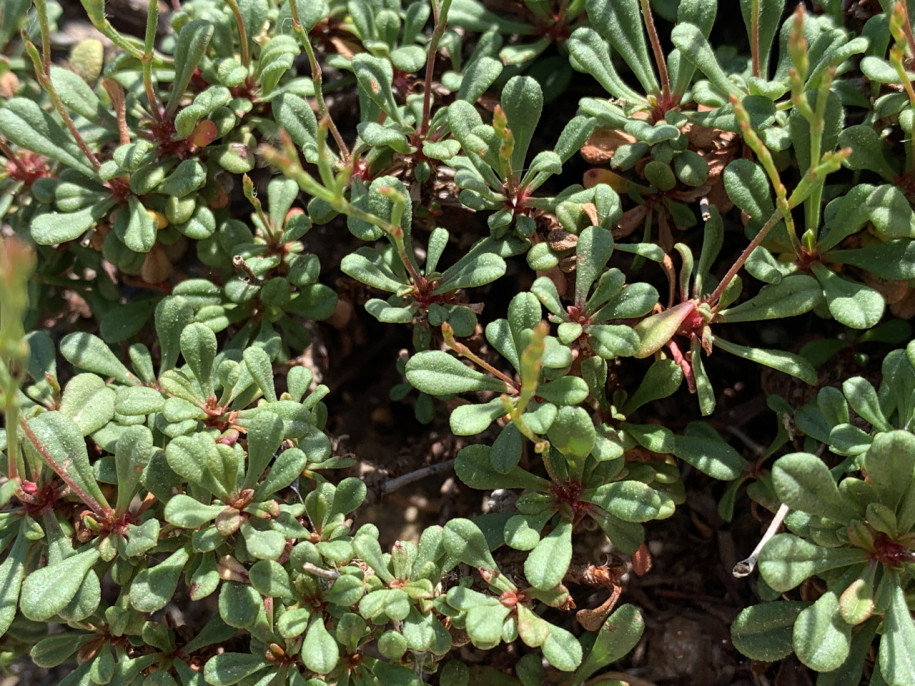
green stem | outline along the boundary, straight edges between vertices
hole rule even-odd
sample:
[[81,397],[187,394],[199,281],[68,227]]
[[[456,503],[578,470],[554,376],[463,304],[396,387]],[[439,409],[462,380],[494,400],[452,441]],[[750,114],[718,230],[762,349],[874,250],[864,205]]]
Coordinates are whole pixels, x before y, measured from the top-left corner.
[[264,211],[260,199],[255,196],[253,182],[247,174],[243,174],[243,193],[246,198],[252,205],[258,218],[263,226],[269,240],[274,241],[277,237],[272,223]]
[[263,150],[263,155],[266,160],[283,171],[286,176],[296,181],[300,188],[311,195],[326,201],[336,212],[371,224],[382,230],[391,240],[404,266],[414,284],[423,285],[426,279],[418,272],[407,253],[403,228],[385,220],[352,204],[343,196],[324,186],[302,168],[293,144],[286,135],[286,149],[284,154],[275,148],[267,147]]
[[440,40],[444,33],[447,22],[447,16],[452,0],[443,0],[440,8],[434,0],[432,6],[434,15],[435,29],[428,45],[427,62],[424,83],[422,118],[418,132],[421,139],[428,133],[431,116],[431,106],[432,84],[435,60]]
[[[811,146],[810,155],[810,168],[814,168],[821,163],[822,147],[822,141],[825,124],[825,111],[828,100],[829,91],[835,72],[834,67],[824,75],[817,90],[817,101],[813,119],[810,123]],[[817,239],[820,218],[824,180],[818,180],[805,204],[806,231],[810,232],[814,243]]]
[[782,182],[777,168],[769,150],[762,142],[750,124],[749,115],[739,99],[735,96],[731,96],[730,100],[739,123],[744,141],[753,151],[769,177],[776,193],[776,206],[782,214],[792,246],[799,257],[803,252],[802,247],[797,237],[793,217],[790,211],[787,190]]
[[105,4],[104,0],[80,0],[93,26],[109,39],[113,44],[139,60],[143,60],[143,52],[132,39],[127,39],[114,29],[105,15]]

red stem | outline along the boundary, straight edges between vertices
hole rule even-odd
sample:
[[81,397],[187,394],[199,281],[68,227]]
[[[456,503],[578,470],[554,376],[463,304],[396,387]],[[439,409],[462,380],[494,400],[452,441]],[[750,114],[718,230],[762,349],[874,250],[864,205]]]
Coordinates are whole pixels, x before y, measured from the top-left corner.
[[668,101],[670,94],[670,86],[669,77],[658,33],[654,23],[653,16],[650,7],[649,0],[641,0],[641,6],[643,18],[657,65],[662,87],[662,98]]

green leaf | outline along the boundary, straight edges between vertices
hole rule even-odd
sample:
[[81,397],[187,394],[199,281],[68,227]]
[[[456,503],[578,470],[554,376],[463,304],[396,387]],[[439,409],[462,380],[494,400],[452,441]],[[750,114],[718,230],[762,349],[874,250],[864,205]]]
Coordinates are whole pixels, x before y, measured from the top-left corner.
[[273,369],[269,354],[262,347],[249,347],[243,351],[243,358],[246,368],[268,402],[276,402],[277,399],[273,377]]
[[594,673],[620,659],[636,646],[644,632],[645,624],[640,612],[634,605],[624,604],[616,609],[606,620],[596,634],[589,652],[575,673],[572,683],[577,684],[583,683]]
[[496,397],[487,403],[481,404],[468,404],[459,406],[452,411],[448,422],[454,435],[467,436],[475,435],[487,429],[495,419],[505,414],[505,409],[501,397]]
[[839,612],[844,621],[849,625],[853,626],[863,623],[872,616],[874,609],[874,578],[878,565],[869,564],[860,577],[856,578],[842,593],[839,599]]
[[398,123],[402,123],[402,118],[399,111],[392,91],[393,71],[392,65],[388,60],[370,55],[366,53],[360,53],[353,58],[351,63],[359,86],[360,93],[364,94],[376,104],[390,117]]
[[104,377],[110,377],[129,385],[135,385],[139,382],[111,351],[101,339],[94,335],[82,332],[77,332],[66,335],[62,340],[60,346],[61,353],[65,359],[78,368],[98,374]]
[[855,515],[854,510],[847,505],[840,494],[830,470],[826,466],[818,457],[809,453],[798,452],[783,456],[774,463],[772,473],[773,486],[780,501],[793,509],[829,518],[841,523],[846,523]]
[[661,495],[648,485],[638,481],[628,480],[608,483],[583,492],[581,498],[601,507],[614,516],[624,521],[640,523],[649,521],[658,517],[662,503]]
[[165,452],[168,465],[176,473],[183,477],[189,482],[203,487],[211,492],[221,496],[228,496],[226,490],[218,478],[226,474],[215,475],[212,468],[216,467],[221,472],[225,471],[220,466],[221,458],[212,437],[202,433],[196,433],[190,436],[186,435],[178,436],[167,444]]
[[[587,73],[597,80],[606,91],[615,97],[633,102],[643,101],[645,97],[626,84],[614,67],[609,44],[591,27],[580,27],[574,30],[567,42],[571,65],[576,71]],[[620,128],[624,123],[625,119],[620,109],[618,116],[614,111],[614,119],[619,119]],[[605,101],[601,101],[602,110],[613,111]]]
[[841,250],[831,250],[828,254],[828,259],[858,267],[883,278],[894,280],[909,280],[915,278],[915,241],[902,239],[897,239],[853,249]]
[[884,184],[874,189],[867,199],[866,203],[870,219],[878,233],[887,238],[915,238],[915,214],[901,189],[894,185]]
[[160,391],[152,388],[141,386],[120,386],[117,390],[114,406],[115,411],[120,415],[129,416],[138,416],[156,413],[161,411],[165,403],[165,399]]
[[169,113],[173,113],[182,98],[195,70],[199,65],[205,54],[210,41],[214,33],[215,27],[210,22],[200,19],[187,22],[181,29],[177,39],[175,50],[175,63],[176,67],[175,76],[169,91],[169,97],[166,108]]
[[504,260],[499,256],[493,253],[467,254],[454,265],[445,271],[433,291],[433,295],[440,295],[463,288],[472,288],[481,286],[492,282],[504,275],[506,268]]
[[41,639],[34,644],[29,653],[29,657],[37,666],[45,668],[53,668],[69,660],[78,649],[92,638],[91,634],[79,633],[70,631],[63,633],[51,635]]
[[706,37],[698,27],[688,23],[679,23],[671,33],[671,41],[680,52],[683,58],[690,62],[707,77],[710,83],[723,95],[740,95],[740,92],[721,67]]
[[114,205],[113,201],[94,204],[78,211],[65,213],[49,212],[35,216],[30,226],[31,236],[38,245],[53,245],[79,239],[84,233],[97,224],[99,220],[108,215]]
[[548,402],[558,405],[576,405],[582,403],[588,397],[589,391],[587,384],[582,378],[575,376],[563,376],[558,379],[538,385],[537,390],[537,396]]
[[638,80],[646,94],[654,94],[660,91],[649,54],[642,23],[642,18],[638,0],[626,0],[610,2],[599,0],[588,0],[586,4],[590,21],[618,54],[623,58]]
[[621,411],[628,416],[640,407],[652,401],[668,397],[674,393],[679,387],[683,378],[682,368],[672,360],[664,359],[654,361],[643,377],[639,387],[623,406]]
[[749,300],[720,312],[717,320],[723,322],[739,322],[778,319],[795,316],[808,312],[818,305],[823,300],[823,292],[818,280],[806,274],[792,274],[782,279],[777,283],[764,287],[757,295]]
[[59,410],[73,421],[79,428],[82,434],[87,435],[95,432],[108,424],[114,416],[114,402],[115,394],[100,377],[93,374],[79,374],[70,380],[66,387],[62,396]]
[[254,416],[247,425],[248,446],[247,463],[242,488],[252,488],[259,482],[261,477],[284,438],[284,423],[274,412],[264,411]]
[[611,232],[601,227],[593,226],[584,229],[579,236],[576,251],[577,258],[575,288],[575,304],[581,308],[588,301],[588,293],[591,286],[604,271],[607,263],[613,251],[614,241]]
[[397,152],[403,154],[409,154],[413,151],[405,135],[390,126],[384,126],[375,122],[363,122],[358,125],[359,137],[368,145],[374,147],[388,147]]
[[224,510],[225,506],[220,504],[208,505],[200,502],[196,499],[184,494],[177,494],[170,499],[165,508],[164,515],[166,521],[181,528],[196,529],[211,521]]
[[855,125],[846,128],[839,134],[838,145],[843,148],[847,147],[851,148],[851,155],[844,161],[845,165],[854,170],[868,170],[876,172],[889,181],[895,178],[895,173],[885,157],[883,141],[872,127],[867,125]]
[[182,296],[166,297],[157,305],[155,315],[155,326],[161,349],[160,374],[174,367],[180,351],[180,335],[185,327],[194,321],[194,311],[187,299]]
[[190,557],[186,548],[179,548],[167,558],[153,567],[141,569],[131,584],[129,594],[131,608],[141,612],[155,612],[161,609],[174,597],[179,579]]
[[714,341],[714,345],[730,353],[751,361],[767,366],[782,372],[796,377],[809,384],[813,385],[817,383],[818,377],[815,369],[811,363],[801,356],[781,351],[745,347],[716,337]]
[[326,674],[332,671],[340,658],[339,646],[324,625],[323,619],[319,613],[313,618],[302,644],[301,653],[301,658],[305,666],[312,671],[321,674]]
[[262,530],[254,526],[249,519],[241,522],[240,531],[245,541],[245,545],[251,556],[257,559],[276,560],[283,552],[286,541],[285,535],[278,530]]
[[70,479],[71,485],[79,488],[87,496],[91,498],[100,506],[106,509],[110,507],[95,478],[94,472],[89,460],[86,442],[78,426],[60,411],[48,411],[29,420],[29,426],[43,447],[43,457],[54,461],[54,468],[57,473]]
[[548,437],[554,448],[565,454],[584,457],[589,454],[594,444],[596,433],[592,420],[588,413],[581,407],[564,406],[559,408],[558,414],[547,432]]
[[262,656],[249,653],[223,653],[214,656],[209,659],[204,667],[203,675],[206,683],[215,686],[231,686],[240,682],[271,666]]
[[66,167],[72,168],[89,178],[97,178],[94,167],[90,164],[76,143],[65,129],[49,114],[43,111],[35,101],[24,97],[16,97],[9,100],[0,111],[0,135],[18,146],[57,161]]
[[31,543],[23,527],[20,531],[6,558],[0,567],[0,636],[5,635],[15,618],[19,604],[20,591],[25,574],[25,565],[28,548]]
[[892,427],[887,420],[880,406],[880,401],[872,384],[862,377],[856,376],[845,380],[842,385],[842,389],[850,407],[862,418],[871,424],[877,431],[891,431]]
[[364,617],[375,620],[391,619],[398,621],[405,619],[410,613],[410,597],[401,589],[379,589],[368,594],[359,601],[359,611]]
[[501,95],[501,105],[505,112],[514,140],[514,146],[511,156],[511,171],[520,176],[525,167],[527,152],[542,111],[543,103],[543,95],[539,84],[533,78],[526,76],[514,76],[506,83]]
[[492,467],[503,475],[516,467],[521,458],[523,450],[523,441],[521,433],[514,424],[507,424],[493,443],[490,455]]
[[401,290],[404,285],[404,281],[399,279],[376,251],[363,247],[345,256],[341,262],[341,270],[353,278],[374,288],[385,291],[395,293]]
[[283,598],[293,598],[289,575],[282,565],[272,560],[259,560],[251,566],[248,573],[251,585],[262,595],[266,597]]
[[[912,482],[915,475],[915,436],[905,430],[897,430],[877,434],[864,456],[864,465],[869,479],[877,490],[881,503],[903,515],[904,509],[899,506],[911,497],[907,495],[912,488]],[[903,531],[908,531],[910,522],[904,521],[899,524],[907,527]]]
[[158,545],[160,528],[159,519],[152,518],[139,525],[130,525],[127,532],[128,543],[125,549],[125,553],[127,557],[136,557],[142,555]]
[[182,354],[196,380],[200,384],[201,390],[206,398],[214,394],[213,366],[217,350],[217,343],[215,334],[209,327],[199,323],[192,323],[183,329],[180,338],[180,346]]
[[798,616],[810,603],[806,602],[781,600],[774,602],[763,603],[746,608],[741,612],[731,626],[731,635],[734,646],[742,653],[752,659],[767,662],[773,662],[783,659],[793,652],[793,627]]
[[747,463],[709,424],[698,422],[690,422],[683,435],[674,435],[672,451],[678,458],[687,462],[700,471],[714,478],[724,480],[732,480],[739,477]]
[[141,476],[149,461],[153,450],[153,434],[146,426],[136,425],[125,428],[118,438],[115,447],[115,461],[117,476],[118,493],[116,508],[117,512],[126,512],[132,499],[136,495]]
[[308,461],[306,453],[298,448],[292,448],[283,451],[275,460],[263,480],[255,489],[255,500],[263,500],[279,490],[293,483],[304,470]]
[[768,220],[775,210],[771,197],[770,185],[767,177],[761,166],[747,159],[737,159],[728,164],[723,174],[724,186],[729,197],[735,205],[761,224]]
[[906,602],[905,594],[895,574],[889,578],[891,598],[884,621],[882,638],[880,642],[878,657],[880,669],[887,684],[894,686],[901,686],[915,682],[915,626]]
[[542,590],[549,590],[561,583],[568,569],[572,555],[572,525],[570,521],[561,518],[550,533],[543,537],[537,545],[527,557],[524,564],[525,577],[533,587]]
[[838,668],[845,662],[850,648],[852,627],[843,620],[839,612],[838,598],[834,592],[826,591],[813,605],[802,610],[795,622],[793,640],[795,651],[802,663],[819,672],[828,672]]
[[473,391],[490,391],[504,393],[510,391],[504,382],[472,369],[453,356],[441,351],[424,351],[415,355],[406,363],[406,379],[416,388],[431,395],[445,395]]
[[473,103],[492,85],[502,72],[503,66],[500,61],[487,56],[482,56],[471,61],[466,67],[462,76],[461,84],[457,95],[457,99]]
[[90,547],[81,552],[66,558],[58,563],[41,568],[28,575],[22,584],[21,596],[19,601],[20,609],[25,617],[37,622],[46,622],[63,610],[73,601],[82,587],[84,581],[99,558],[99,549]]
[[490,570],[498,569],[487,544],[485,537],[479,527],[470,520],[462,518],[457,518],[449,521],[444,528],[442,542],[447,553],[454,558],[473,567],[480,567]]
[[[510,610],[497,602],[494,606],[477,605],[468,609],[465,623],[467,632],[474,646],[484,650],[488,650],[496,646],[501,641],[504,621]],[[453,594],[449,591],[448,595],[450,603],[452,595],[457,596],[457,593]]]
[[495,469],[490,458],[491,446],[483,445],[469,445],[459,451],[455,461],[455,472],[462,482],[472,488],[481,489],[514,488],[526,488],[538,491],[548,491],[550,482],[516,466],[503,474]]
[[823,265],[816,262],[810,267],[823,287],[829,312],[839,322],[852,328],[865,329],[875,326],[883,316],[885,301],[879,292],[863,284],[852,282],[836,274]]
[[218,601],[219,615],[227,625],[240,629],[245,629],[253,626],[259,613],[263,611],[263,599],[250,585],[232,581],[225,581],[221,586]]
[[317,143],[318,129],[316,117],[306,99],[291,93],[284,93],[272,100],[272,111],[277,124],[288,133],[293,142],[302,149],[306,160],[313,163],[317,162],[318,156]]
[[827,548],[816,545],[791,534],[776,534],[763,549],[759,561],[759,569],[762,577],[770,587],[779,592],[786,592],[792,589],[811,576],[834,569],[867,562],[868,553],[861,549],[837,548]]
[[561,671],[568,672],[574,671],[581,664],[582,656],[582,648],[576,637],[568,631],[555,625],[550,625],[550,632],[542,646],[543,655],[552,665]]

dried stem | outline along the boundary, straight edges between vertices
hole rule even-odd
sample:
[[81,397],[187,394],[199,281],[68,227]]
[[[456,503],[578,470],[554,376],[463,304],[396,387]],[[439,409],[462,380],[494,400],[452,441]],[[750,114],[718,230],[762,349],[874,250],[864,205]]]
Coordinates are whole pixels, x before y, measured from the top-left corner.
[[387,495],[398,491],[400,488],[429,476],[451,469],[454,464],[454,458],[446,461],[426,466],[385,482],[382,487],[382,494]]
[[771,540],[783,522],[790,509],[786,504],[782,504],[779,508],[774,518],[756,547],[749,557],[737,563],[734,567],[732,571],[733,576],[737,578],[743,578],[749,575],[755,568],[758,558],[766,544]]

